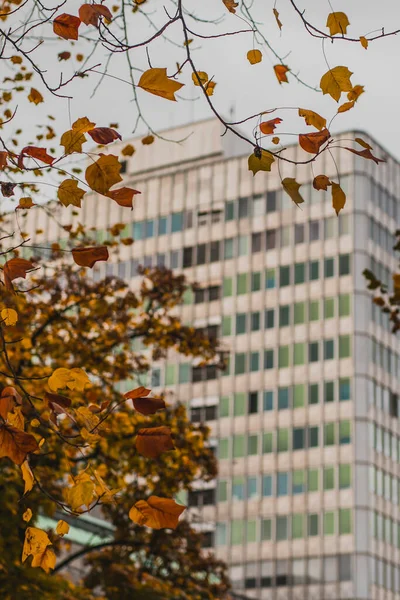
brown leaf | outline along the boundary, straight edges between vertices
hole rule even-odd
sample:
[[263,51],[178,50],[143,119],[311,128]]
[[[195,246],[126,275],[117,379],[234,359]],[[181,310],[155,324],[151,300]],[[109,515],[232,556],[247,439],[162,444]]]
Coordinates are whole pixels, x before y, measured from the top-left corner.
[[42,95],[39,91],[34,88],[31,88],[30,94],[28,96],[28,100],[36,105],[43,102],[44,100]]
[[135,523],[141,526],[145,525],[150,528],[157,529],[169,528],[174,530],[177,526],[179,521],[179,517],[186,508],[185,506],[179,505],[172,499],[151,496],[146,500],[139,500],[131,509],[129,513],[129,518]]
[[357,137],[356,139],[355,137],[355,142],[362,146],[363,147],[367,149],[372,150],[372,146],[371,146],[361,138]]
[[266,135],[274,133],[274,131],[277,125],[282,122],[282,118],[274,118],[274,119],[264,122],[260,123],[260,129],[262,133]]
[[93,140],[95,142],[103,145],[108,144],[118,139],[122,139],[120,134],[112,128],[104,127],[98,127],[94,128],[87,132],[88,134]]
[[293,178],[286,177],[281,181],[283,188],[297,206],[305,201],[304,200],[299,191],[301,185]]
[[97,246],[93,247],[75,248],[72,251],[73,258],[76,264],[80,266],[92,268],[97,261],[107,261],[109,257],[108,247],[104,246]]
[[6,288],[12,290],[14,289],[12,283],[13,280],[19,277],[26,278],[26,274],[30,271],[34,269],[32,262],[28,260],[20,258],[13,258],[6,262],[3,267],[4,281]]
[[5,424],[0,427],[0,458],[7,456],[16,464],[21,465],[25,461],[27,454],[36,451],[39,447],[34,436],[23,431],[15,427]]
[[153,135],[148,135],[143,138],[142,137],[141,143],[144,145],[150,145],[154,142],[154,138],[155,139]]
[[17,184],[10,182],[0,182],[0,188],[3,196],[6,197],[10,197],[14,195],[14,190]]
[[129,207],[133,210],[133,196],[142,193],[134,189],[126,187],[121,188],[108,192],[107,196],[114,200],[118,205],[125,207]]
[[24,169],[23,160],[26,155],[27,156],[39,160],[44,163],[50,165],[54,162],[55,158],[51,157],[47,152],[45,148],[41,148],[33,146],[25,146],[22,150],[18,159],[18,166],[20,169]]
[[290,69],[285,65],[280,64],[274,66],[274,71],[279,83],[281,84],[284,82],[288,83],[288,79],[287,78],[286,73],[290,71]]
[[78,39],[78,31],[81,21],[78,17],[65,13],[63,13],[54,19],[53,24],[53,30],[55,34],[67,40],[69,39],[76,40]]
[[326,175],[319,175],[315,177],[313,181],[313,185],[314,189],[319,190],[323,190],[327,191],[327,187],[331,185],[331,183],[329,179]]
[[299,144],[305,151],[310,153],[317,154],[320,148],[330,137],[329,131],[326,128],[320,131],[307,134],[299,134]]
[[111,21],[112,19],[112,15],[109,9],[105,6],[101,4],[85,4],[80,7],[78,12],[80,19],[84,24],[88,25],[92,25],[97,27],[99,22],[99,18],[102,16],[106,18],[106,20]]
[[75,420],[70,413],[66,410],[71,404],[71,401],[68,397],[58,394],[46,392],[45,395],[45,400],[46,400],[51,412],[50,419],[57,426],[57,416],[61,414],[66,414],[69,418],[75,422]]
[[173,450],[175,448],[171,436],[171,429],[166,426],[156,427],[139,429],[136,439],[135,444],[137,451],[142,455],[148,458],[156,458],[165,451]]
[[370,149],[367,149],[360,151],[346,147],[345,148],[345,149],[361,157],[366,159],[373,160],[377,165],[381,162],[386,162],[386,160],[384,159],[380,159],[376,157],[372,154]]
[[313,126],[319,130],[325,129],[326,125],[326,119],[322,117],[317,113],[313,111],[306,109],[299,108],[298,113],[300,117],[304,117],[306,124],[310,126]]
[[58,57],[59,61],[66,60],[67,60],[71,57],[71,53],[67,51],[63,51],[58,54]]
[[146,398],[140,397],[142,398],[136,398],[131,400],[136,411],[143,415],[155,414],[157,411],[165,409],[166,405],[165,406],[165,401],[159,398],[148,397]]
[[131,156],[134,154],[135,150],[134,146],[132,144],[128,144],[122,149],[121,154],[124,156]]
[[0,151],[0,169],[4,169],[7,165],[7,161],[8,153],[7,151]]
[[222,0],[225,6],[228,10],[230,12],[233,14],[237,13],[236,12],[236,9],[239,4],[233,0]]
[[118,182],[122,181],[120,174],[121,165],[117,157],[111,154],[107,155],[101,153],[99,159],[88,167],[85,172],[85,177],[88,184],[92,190],[104,195],[108,195],[110,188]]
[[331,181],[332,189],[331,187],[332,195],[332,205],[337,215],[339,215],[340,210],[344,208],[346,201],[346,196],[344,192],[339,184]]
[[22,399],[20,395],[14,387],[10,386],[6,386],[1,392],[0,403],[0,416],[6,421],[8,413],[12,411],[14,407],[22,403]]
[[138,387],[140,388],[126,392],[123,396],[127,399],[134,399],[147,396],[150,394],[151,390],[146,388],[142,386]]
[[275,17],[277,24],[280,30],[282,29],[282,24],[279,18],[279,13],[276,8],[273,8],[273,13]]

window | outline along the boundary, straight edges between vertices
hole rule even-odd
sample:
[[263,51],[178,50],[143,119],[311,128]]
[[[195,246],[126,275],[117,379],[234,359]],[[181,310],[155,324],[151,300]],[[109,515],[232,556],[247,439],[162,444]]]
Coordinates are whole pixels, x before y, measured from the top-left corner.
[[261,273],[259,272],[253,272],[251,275],[251,291],[259,291],[261,288]]
[[230,409],[230,400],[229,396],[224,396],[219,399],[219,416],[220,418],[229,416],[230,412],[229,407]]
[[292,481],[292,493],[293,495],[300,494],[305,492],[305,471],[303,470],[295,470],[294,472],[293,470]]
[[[257,526],[256,528],[257,523],[256,519],[250,519],[252,520],[248,520],[246,530],[246,541],[249,542],[256,542],[257,540]],[[254,579],[254,585],[252,584],[249,586],[248,583],[249,581],[253,581],[253,579],[246,579],[246,587],[252,587],[256,587],[255,582],[256,584],[256,580]],[[249,567],[249,565],[248,564],[247,567],[247,571]]]
[[243,313],[238,313],[236,316],[236,334],[242,334],[246,333],[246,322],[247,314]]
[[273,434],[272,432],[268,432],[263,434],[263,453],[269,453],[273,452]]
[[329,239],[334,237],[335,235],[335,223],[336,219],[334,217],[330,217],[325,219],[324,226],[324,235],[325,239]]
[[351,424],[349,420],[343,420],[339,422],[339,444],[347,444],[351,443]]
[[319,358],[319,346],[318,342],[312,342],[310,343],[309,344],[309,362],[318,362]]
[[183,212],[178,212],[176,213],[172,213],[171,224],[171,231],[172,233],[180,231],[184,230],[183,229]]
[[280,541],[288,539],[288,520],[287,516],[280,516],[276,518],[276,541]]
[[351,534],[352,532],[351,513],[351,509],[339,509],[339,534]]
[[289,226],[282,226],[280,230],[280,243],[281,247],[286,247],[290,245],[291,241],[291,227]]
[[313,220],[315,221],[310,221],[309,228],[309,238],[310,242],[314,241],[319,240],[319,221]]
[[179,364],[179,383],[189,383],[191,378],[191,367],[190,363]]
[[253,196],[252,211],[252,216],[254,217],[259,216],[263,216],[265,213],[265,201],[264,197],[260,194],[259,195]]
[[269,250],[276,248],[277,244],[277,233],[276,229],[266,230],[266,249]]
[[264,353],[264,368],[265,370],[274,368],[274,351],[275,350],[271,349],[269,350],[265,350]]
[[289,408],[289,388],[285,387],[280,387],[282,388],[278,388],[278,410],[281,410]]
[[233,411],[234,416],[241,416],[245,414],[245,411],[246,397],[244,393],[235,393],[234,396],[234,413]]
[[286,428],[280,429],[278,429],[277,436],[277,451],[280,452],[288,451],[289,449],[289,430]]
[[136,222],[134,223],[133,224],[133,236],[134,240],[140,240],[144,238],[144,222]]
[[220,242],[218,241],[212,241],[210,247],[210,262],[216,262],[220,260]]
[[266,270],[265,279],[265,288],[268,289],[272,289],[276,287],[276,281],[275,268],[271,268]]
[[324,303],[324,318],[326,319],[335,317],[334,312],[334,299],[333,297],[331,298],[325,298]]
[[280,286],[282,287],[290,285],[290,266],[284,266],[280,267]]
[[210,286],[208,289],[208,293],[210,303],[212,301],[218,300],[220,297],[220,286]]
[[305,322],[305,303],[303,302],[296,302],[294,305],[294,324],[300,324]]
[[334,467],[324,467],[323,474],[323,480],[324,490],[331,490],[335,488],[335,486]]
[[245,454],[245,437],[243,434],[233,435],[233,458],[239,458],[244,456]]
[[315,321],[319,320],[319,300],[309,301],[309,321]]
[[197,250],[196,263],[198,265],[202,265],[206,263],[206,244],[201,244],[197,246]]
[[263,541],[267,541],[272,539],[272,523],[271,519],[262,519],[261,524],[261,538]]
[[293,364],[296,365],[303,365],[305,362],[305,344],[303,343],[295,343],[293,349]]
[[304,230],[304,224],[295,224],[295,244],[304,243],[305,239]]
[[233,258],[234,254],[234,242],[233,238],[228,238],[224,240],[224,259],[227,260]]
[[273,391],[269,390],[268,391],[264,391],[263,400],[263,410],[265,411],[269,411],[273,410],[274,405],[273,400]]
[[343,335],[339,337],[339,358],[345,358],[350,357],[351,353],[350,335]]
[[311,281],[320,279],[319,278],[319,261],[310,261],[309,264],[309,280]]
[[233,477],[232,484],[232,499],[239,500],[244,500],[245,496],[244,489],[244,477],[238,476],[240,477]]
[[304,515],[302,514],[294,514],[292,517],[292,539],[299,539],[304,537]]
[[324,518],[324,535],[332,535],[335,533],[334,512],[332,511],[326,511],[323,516]]
[[217,501],[219,502],[223,502],[227,501],[227,481],[225,480],[220,480],[219,482],[218,480],[217,493]]
[[334,358],[334,340],[324,340],[324,360],[329,360]]
[[324,581],[327,583],[336,583],[338,578],[337,573],[337,560],[336,556],[327,556],[323,558],[324,572]]
[[235,356],[235,373],[236,375],[243,374],[246,372],[246,354],[244,353],[236,353]]
[[244,274],[238,274],[237,277],[236,281],[237,287],[236,291],[237,295],[245,294],[247,291],[247,273],[242,273]]
[[289,325],[290,317],[290,306],[288,305],[284,305],[279,307],[279,326],[282,327],[287,326]]
[[252,248],[251,246],[252,253],[256,253],[261,251],[262,249],[262,237],[261,233],[253,233],[252,236]]
[[158,235],[163,235],[167,233],[167,217],[159,217],[158,220],[158,228],[157,226]]
[[339,558],[339,581],[352,581],[352,555],[341,555],[337,558]]
[[241,544],[243,543],[244,531],[244,521],[241,519],[235,519],[231,521],[231,544],[234,545]]
[[350,379],[348,378],[342,378],[340,379],[339,380],[339,400],[341,401],[345,401],[350,400],[351,394]]
[[262,493],[263,497],[271,497],[272,495],[272,475],[263,475],[262,478]]
[[329,278],[334,276],[334,259],[332,258],[325,258],[324,263],[324,274],[325,278]]
[[305,388],[304,384],[297,384],[292,387],[293,393],[293,407],[296,408],[303,407],[305,402],[304,400],[305,398]]
[[334,445],[335,443],[335,430],[334,423],[325,423],[324,428],[324,445],[327,446]]
[[255,312],[251,313],[251,331],[256,331],[260,330],[260,312]]
[[[319,534],[319,515],[317,514],[309,514],[308,517],[308,535],[311,536],[318,536]],[[310,560],[309,561],[309,573],[310,571],[310,563],[312,559]],[[319,559],[315,559],[313,560],[317,560]]]
[[319,489],[319,469],[315,468],[313,469],[309,469],[308,472],[307,488],[308,492],[312,492],[320,490]]
[[309,387],[309,393],[308,400],[309,404],[318,404],[319,402],[319,386],[316,382],[316,384],[310,384]]
[[348,254],[342,254],[340,255],[339,256],[339,276],[351,274],[350,273],[350,255]]
[[332,402],[335,400],[335,396],[334,383],[333,381],[326,381],[324,384],[324,401],[327,402]]
[[349,464],[343,464],[339,465],[339,488],[342,489],[350,488],[351,486],[351,465]]
[[319,447],[319,427],[317,426],[312,426],[314,427],[309,427],[308,432],[308,444],[309,448]]
[[292,432],[293,442],[293,450],[297,450],[304,449],[305,447],[305,429],[303,428],[293,428],[293,434]]
[[277,496],[286,496],[288,493],[288,473],[284,472],[278,472],[277,475]]
[[350,314],[350,295],[348,294],[341,294],[343,295],[339,295],[339,317],[351,315]]
[[217,546],[226,545],[227,543],[227,527],[226,523],[217,523],[216,530],[216,544]]
[[192,266],[193,264],[193,247],[185,247],[183,250],[183,268],[187,268]]
[[289,366],[289,346],[281,346],[279,347],[278,364],[279,368],[285,368]]
[[227,336],[231,335],[231,322],[232,320],[230,316],[224,316],[222,320],[222,334],[223,336]]
[[167,365],[165,371],[165,385],[174,385],[175,383],[175,365]]
[[250,355],[250,372],[255,372],[259,370],[259,352],[257,351],[255,352],[251,352]]
[[229,454],[229,438],[220,438],[218,444],[218,458],[221,459],[227,459]]
[[232,296],[233,283],[232,278],[224,278],[223,283],[223,296],[226,297]]
[[248,198],[239,198],[239,219],[245,218],[248,217],[248,204],[249,206]]
[[146,238],[150,238],[154,236],[154,220],[147,220],[145,223],[145,236]]
[[234,220],[235,216],[235,205],[234,201],[229,201],[225,203],[225,221],[229,221]]
[[269,191],[268,193],[267,191],[266,207],[266,211],[267,213],[271,212],[275,212],[277,208],[277,204],[276,191]]
[[249,239],[247,235],[243,235],[238,237],[238,256],[246,256],[248,253],[248,243]]

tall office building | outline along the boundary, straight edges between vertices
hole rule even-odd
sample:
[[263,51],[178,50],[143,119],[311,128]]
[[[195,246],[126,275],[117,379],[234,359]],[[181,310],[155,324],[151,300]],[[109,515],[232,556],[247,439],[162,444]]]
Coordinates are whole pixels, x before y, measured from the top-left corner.
[[[62,207],[54,208],[59,220],[77,219],[97,228],[99,242],[107,236],[107,228],[118,222],[126,223],[126,234],[135,238],[133,246],[121,246],[117,260],[96,266],[93,277],[114,273],[137,284],[137,265],[163,265],[178,270],[200,285],[195,293],[187,294],[181,310],[182,320],[221,338],[230,366],[222,375],[212,364],[205,368],[171,353],[166,362],[154,365],[146,383],[156,392],[165,389],[187,405],[192,421],[208,423],[219,461],[219,479],[188,494],[193,521],[205,534],[205,543],[229,564],[234,590],[241,597],[263,599],[400,599],[400,495],[399,488],[400,434],[398,414],[399,340],[390,331],[388,320],[372,302],[361,272],[367,267],[388,283],[396,264],[392,249],[399,213],[400,165],[366,136],[361,134],[387,162],[378,166],[338,147],[323,155],[317,165],[274,165],[270,173],[251,174],[246,161],[252,150],[230,135],[222,137],[219,122],[212,119],[166,132],[165,137],[187,140],[180,144],[158,140],[150,147],[136,143],[137,152],[124,163],[125,182],[140,190],[133,212],[97,195],[88,196],[78,217]],[[64,233],[40,211],[30,210],[26,227],[39,245],[46,239],[57,242]],[[348,200],[338,219],[332,208],[330,191],[316,191],[312,186],[313,177],[321,172],[339,181]],[[280,178],[297,177],[305,203],[297,207],[281,189]],[[308,155],[295,145],[285,152],[290,159],[304,160]],[[36,229],[46,232],[35,237]]]

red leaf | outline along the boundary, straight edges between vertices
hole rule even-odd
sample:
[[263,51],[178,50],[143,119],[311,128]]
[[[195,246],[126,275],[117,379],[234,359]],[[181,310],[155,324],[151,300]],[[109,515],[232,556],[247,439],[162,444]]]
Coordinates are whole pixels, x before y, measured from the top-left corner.
[[264,122],[263,121],[260,125],[260,129],[262,133],[266,135],[271,134],[273,133],[277,125],[282,122],[282,118],[274,118],[274,119]]
[[126,187],[123,187],[113,191],[111,191],[106,195],[119,204],[120,206],[133,208],[133,196],[142,192]]
[[5,288],[12,290],[14,289],[12,283],[13,280],[19,277],[26,278],[26,273],[34,269],[34,266],[31,261],[25,259],[19,258],[13,258],[6,262],[3,268]]
[[69,39],[76,40],[78,39],[78,31],[81,21],[78,17],[64,13],[54,19],[53,24],[53,30],[55,34],[67,40]]
[[55,158],[52,157],[48,154],[46,149],[33,146],[25,146],[22,150],[20,155],[18,159],[18,167],[23,170],[24,166],[23,161],[25,155],[50,165],[54,162]]
[[74,248],[72,251],[72,253],[75,263],[80,266],[92,268],[97,261],[107,261],[109,257],[108,248],[105,246],[94,247]]
[[307,134],[299,134],[299,144],[305,151],[310,153],[317,154],[320,148],[330,137],[329,131],[325,128],[323,130]]
[[110,11],[106,6],[99,4],[83,4],[79,9],[79,16],[82,22],[88,25],[98,26],[99,17],[104,16],[108,21],[112,21],[112,15]]
[[111,128],[105,127],[98,127],[94,128],[87,132],[88,134],[93,140],[95,142],[102,145],[110,143],[117,139],[122,139],[121,135],[118,132]]

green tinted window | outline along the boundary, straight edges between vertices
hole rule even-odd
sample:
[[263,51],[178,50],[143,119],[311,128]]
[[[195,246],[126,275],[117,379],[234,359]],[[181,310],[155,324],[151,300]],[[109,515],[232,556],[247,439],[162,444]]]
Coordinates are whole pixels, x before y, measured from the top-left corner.
[[234,545],[242,544],[243,542],[244,530],[244,521],[241,519],[235,519],[231,521],[231,544]]
[[324,535],[333,535],[335,532],[335,525],[334,512],[332,511],[328,511],[324,513]]
[[273,434],[272,432],[268,432],[263,434],[263,453],[269,453],[273,452]]
[[223,296],[226,297],[232,296],[233,289],[233,285],[232,278],[224,278],[223,283]]
[[246,395],[243,393],[236,393],[234,396],[234,416],[238,416],[243,415],[245,414],[246,402]]
[[261,538],[263,541],[267,541],[272,539],[272,523],[271,519],[262,519],[261,524]]
[[173,385],[175,384],[176,374],[176,370],[175,365],[167,365],[165,371],[165,385]]
[[251,276],[251,290],[254,291],[259,291],[261,288],[261,273],[259,272],[253,272]]
[[345,358],[350,357],[351,353],[351,349],[350,336],[348,335],[341,335],[343,336],[339,336],[339,358]]
[[235,356],[235,374],[237,375],[242,374],[246,372],[246,354],[244,353],[237,353]]
[[294,346],[293,357],[294,365],[303,365],[305,362],[305,344],[303,343],[295,343]]
[[304,384],[297,384],[293,386],[293,406],[294,408],[303,407],[305,403],[305,388]]
[[245,454],[245,436],[242,434],[238,435],[234,435],[233,438],[233,457],[236,458],[243,457]]
[[230,397],[228,396],[224,396],[219,399],[219,417],[225,417],[229,416]]
[[324,318],[326,319],[335,317],[334,316],[334,298],[325,298],[324,303]]
[[257,540],[257,521],[254,519],[252,519],[247,521],[246,536],[246,541],[249,542],[256,542]]
[[305,263],[296,263],[295,266],[294,270],[295,276],[295,284],[299,284],[304,283],[305,279]]
[[346,316],[350,315],[350,295],[348,294],[341,294],[343,295],[339,295],[339,316]]
[[316,300],[314,301],[310,301],[309,304],[309,321],[315,321],[319,320],[319,302],[320,301]]
[[323,475],[324,485],[324,490],[331,490],[335,488],[335,486],[334,467],[324,467]]
[[231,335],[232,324],[232,320],[231,316],[224,316],[222,322],[222,334],[223,336],[227,336]]
[[280,267],[280,284],[279,282],[280,287],[288,286],[290,283],[290,266],[282,266],[284,267]]
[[294,304],[294,324],[300,324],[305,322],[305,303],[303,302],[298,302]]
[[242,273],[244,274],[238,274],[237,277],[237,287],[236,294],[238,295],[245,294],[247,291],[247,273]]
[[343,489],[351,487],[351,465],[349,464],[341,464],[343,465],[339,465],[339,489]]
[[319,535],[319,515],[317,514],[309,514],[308,517],[308,535],[311,536],[315,536]]
[[190,382],[191,376],[191,367],[190,363],[179,364],[179,383],[186,383]]
[[316,469],[309,469],[308,472],[308,491],[311,492],[318,491],[319,487],[319,470],[315,468]]
[[228,458],[229,450],[229,439],[227,438],[221,438],[220,440],[219,438],[218,449],[218,455],[219,459],[226,459]]
[[277,448],[278,452],[287,451],[289,450],[289,431],[286,427],[282,429],[278,429],[277,442]]
[[253,435],[249,435],[248,438],[248,455],[257,455],[258,453],[258,436],[259,435],[255,434]]
[[319,402],[319,384],[315,383],[316,384],[310,384],[309,387],[309,398],[308,400],[309,404],[318,404]]
[[335,443],[335,428],[334,423],[326,423],[324,427],[324,442],[325,446],[334,445]]
[[279,368],[284,368],[289,366],[289,346],[280,346],[279,349],[279,355],[278,364]]
[[339,534],[352,534],[351,509],[339,509]]
[[286,516],[276,517],[276,541],[280,541],[288,539],[288,519]]
[[225,480],[221,480],[218,482],[217,493],[217,498],[218,502],[223,502],[227,501],[227,481]]
[[292,517],[292,539],[299,539],[304,537],[304,515],[302,514],[294,514]]

